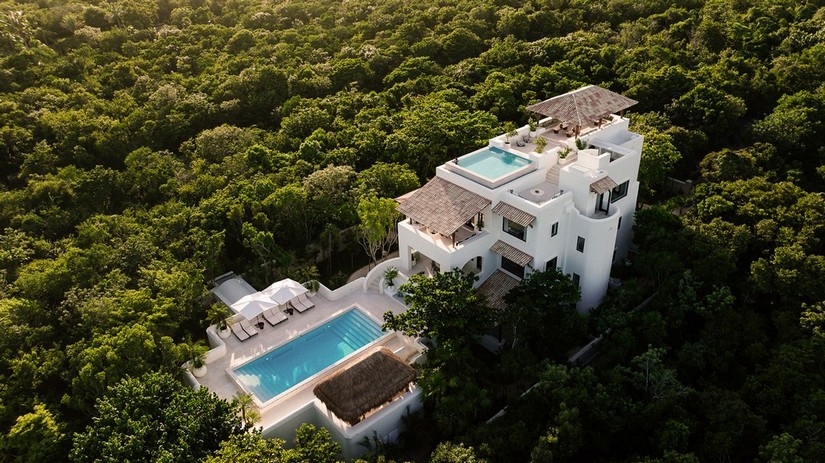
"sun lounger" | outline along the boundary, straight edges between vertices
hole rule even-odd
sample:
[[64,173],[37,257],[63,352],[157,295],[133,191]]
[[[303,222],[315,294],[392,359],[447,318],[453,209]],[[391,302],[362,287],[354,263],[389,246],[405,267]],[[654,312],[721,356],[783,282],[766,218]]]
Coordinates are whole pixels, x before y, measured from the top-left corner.
[[310,309],[310,307],[307,307],[296,298],[287,303],[300,313],[302,313]]
[[249,321],[245,319],[240,319],[239,323],[243,329],[249,336],[253,336],[258,334],[258,331]]
[[263,314],[264,318],[273,326],[277,325],[277,324],[287,320],[288,318],[284,313],[279,310],[276,310],[271,308],[264,311]]
[[516,141],[516,145],[519,147],[524,147],[525,145],[526,144],[520,141]]
[[249,338],[250,336],[243,329],[238,323],[231,323],[230,326],[231,330],[238,339],[242,342]]
[[309,308],[313,308],[316,304],[308,298],[305,294],[301,294],[297,296],[299,301],[309,309]]

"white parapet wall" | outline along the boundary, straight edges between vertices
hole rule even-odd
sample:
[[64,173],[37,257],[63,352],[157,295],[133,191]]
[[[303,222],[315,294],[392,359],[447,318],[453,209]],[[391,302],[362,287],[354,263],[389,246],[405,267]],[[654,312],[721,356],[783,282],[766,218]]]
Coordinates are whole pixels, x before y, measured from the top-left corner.
[[332,301],[340,299],[347,295],[361,291],[363,291],[363,283],[365,278],[361,277],[334,290],[331,290],[319,282],[319,289],[317,294],[327,299]]
[[[402,264],[402,260],[399,256],[394,258],[385,260],[379,263],[371,270],[368,273],[363,279],[363,290],[366,292],[370,285],[377,279],[383,279],[383,276],[387,269],[394,267],[400,269]],[[383,288],[379,284],[379,292],[383,293]]]
[[386,443],[395,442],[400,434],[404,429],[403,418],[422,409],[421,389],[414,386],[411,390],[385,405],[371,416],[353,426],[343,422],[330,412],[320,400],[316,399],[308,403],[299,410],[283,420],[263,429],[262,434],[267,438],[279,438],[284,440],[289,447],[295,439],[297,429],[301,424],[306,423],[319,427],[323,427],[329,431],[333,439],[341,445],[341,457],[349,459],[362,456],[368,449],[361,444],[366,437],[371,443],[375,437]]

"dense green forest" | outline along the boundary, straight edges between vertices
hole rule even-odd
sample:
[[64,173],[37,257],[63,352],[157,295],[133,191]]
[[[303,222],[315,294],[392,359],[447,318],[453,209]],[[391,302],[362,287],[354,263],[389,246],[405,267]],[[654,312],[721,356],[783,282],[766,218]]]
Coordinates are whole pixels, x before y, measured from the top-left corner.
[[[430,283],[453,292],[444,300],[423,299],[407,319],[387,320],[392,326],[416,333],[432,304],[452,304],[458,317],[428,323],[444,340],[420,375],[427,399],[426,414],[414,417],[399,445],[373,448],[370,459],[453,461],[784,462],[825,461],[825,243],[825,3],[821,0],[524,0],[385,0],[43,0],[0,2],[0,434],[0,462],[91,461],[334,462],[336,450],[323,430],[303,429],[296,450],[263,439],[228,405],[203,392],[185,390],[171,380],[204,332],[209,307],[208,280],[232,269],[259,287],[279,277],[316,278],[335,288],[365,259],[356,238],[373,210],[426,181],[441,163],[484,143],[507,122],[526,123],[525,105],[593,83],[639,100],[630,115],[634,129],[646,136],[640,175],[643,189],[635,236],[639,248],[631,266],[616,270],[624,284],[585,320],[558,302],[577,297],[561,275],[535,274],[508,297],[508,313],[472,318],[467,282],[450,273]],[[483,331],[497,324],[521,335],[499,358],[479,353],[467,330]],[[579,368],[563,363],[567,350],[609,329],[594,364]],[[674,195],[666,189],[668,175],[697,182],[689,195]],[[485,425],[505,403],[508,414]]]

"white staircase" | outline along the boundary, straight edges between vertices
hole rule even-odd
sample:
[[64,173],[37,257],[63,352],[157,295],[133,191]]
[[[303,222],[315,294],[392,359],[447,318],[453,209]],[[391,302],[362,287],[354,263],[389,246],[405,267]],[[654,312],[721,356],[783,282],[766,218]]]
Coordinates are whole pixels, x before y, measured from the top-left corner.
[[[546,181],[553,185],[559,185],[559,173],[562,166],[563,165],[557,164],[548,169],[546,176]],[[577,159],[577,152],[572,152],[566,157],[566,161],[565,165],[574,163]]]

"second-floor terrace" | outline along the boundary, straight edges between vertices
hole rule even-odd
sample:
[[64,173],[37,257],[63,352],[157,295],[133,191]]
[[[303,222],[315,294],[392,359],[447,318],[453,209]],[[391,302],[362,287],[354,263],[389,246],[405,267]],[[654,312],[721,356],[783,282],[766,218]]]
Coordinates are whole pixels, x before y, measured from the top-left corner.
[[419,189],[399,199],[398,211],[407,216],[410,226],[438,246],[445,249],[453,248],[481,233],[484,225],[483,211],[491,205],[490,200],[437,176]]

